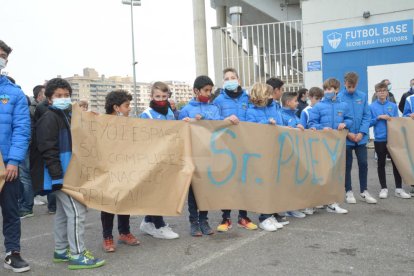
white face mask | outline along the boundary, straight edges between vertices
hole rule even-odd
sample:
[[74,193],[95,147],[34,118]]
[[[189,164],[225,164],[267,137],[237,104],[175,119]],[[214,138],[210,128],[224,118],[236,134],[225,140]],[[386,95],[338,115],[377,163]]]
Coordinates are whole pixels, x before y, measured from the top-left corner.
[[4,58],[0,58],[0,70],[4,69],[6,67],[6,63],[7,63],[5,59]]

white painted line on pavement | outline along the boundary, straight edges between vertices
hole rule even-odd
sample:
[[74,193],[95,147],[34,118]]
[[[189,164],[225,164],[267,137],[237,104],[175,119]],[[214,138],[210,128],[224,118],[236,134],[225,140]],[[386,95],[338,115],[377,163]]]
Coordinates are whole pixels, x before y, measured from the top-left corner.
[[204,257],[185,266],[181,269],[181,272],[189,272],[198,269],[198,268],[207,264],[220,257],[238,249],[245,245],[258,239],[270,233],[271,232],[261,231],[256,235],[248,238],[244,238],[237,242],[223,249],[222,251],[214,253],[206,257]]

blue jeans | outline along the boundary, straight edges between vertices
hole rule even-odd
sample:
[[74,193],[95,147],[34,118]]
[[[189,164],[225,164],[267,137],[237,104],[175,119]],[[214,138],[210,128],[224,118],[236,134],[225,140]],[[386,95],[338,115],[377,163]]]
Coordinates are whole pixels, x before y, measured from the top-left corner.
[[359,169],[359,173],[360,191],[361,193],[367,190],[367,180],[368,170],[367,155],[367,151],[366,144],[362,144],[364,145],[346,146],[346,165],[345,184],[345,188],[346,192],[352,191],[351,174],[353,159],[352,151],[354,150],[356,155]]
[[191,184],[190,186],[188,196],[188,201],[189,219],[190,223],[197,222],[205,221],[208,219],[207,214],[208,216],[208,211],[198,211],[198,207],[196,201]]
[[29,152],[28,152],[24,161],[20,163],[19,168],[19,175],[21,188],[21,192],[19,200],[19,208],[20,212],[32,212],[33,208],[34,200],[34,196],[31,178],[30,171],[30,165]]
[[[222,218],[225,219],[230,219],[231,217],[231,210],[222,210],[223,214],[222,212]],[[243,210],[239,210],[239,214],[238,218],[240,219],[243,218],[247,218],[247,211]]]
[[0,193],[0,205],[2,210],[3,222],[3,227],[4,243],[6,252],[16,251],[20,252],[21,223],[20,220],[18,203],[20,192],[20,181],[18,177],[17,179],[9,182],[5,182],[2,190]]
[[149,223],[153,223],[156,229],[162,228],[162,227],[166,226],[164,219],[163,221],[163,216],[152,216],[148,215],[144,217],[145,221],[145,222]]

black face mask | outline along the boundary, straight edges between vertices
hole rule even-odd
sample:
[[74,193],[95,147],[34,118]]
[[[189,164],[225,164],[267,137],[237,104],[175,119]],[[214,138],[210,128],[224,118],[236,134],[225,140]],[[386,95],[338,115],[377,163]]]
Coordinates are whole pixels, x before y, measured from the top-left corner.
[[273,102],[273,99],[268,99],[267,106],[271,106]]
[[237,91],[230,91],[226,89],[225,88],[225,92],[229,97],[234,99],[240,97],[240,96],[243,92],[242,88],[240,87],[242,86],[237,86],[239,87],[235,90]]
[[168,114],[169,106],[169,104],[167,104],[164,106],[160,106],[155,103],[154,100],[151,100],[150,105],[151,108],[157,112],[165,116],[166,115]]

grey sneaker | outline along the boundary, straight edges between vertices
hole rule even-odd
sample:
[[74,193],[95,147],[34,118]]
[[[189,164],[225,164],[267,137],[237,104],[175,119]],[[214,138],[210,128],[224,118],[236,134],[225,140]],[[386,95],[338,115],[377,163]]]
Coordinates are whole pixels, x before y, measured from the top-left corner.
[[201,229],[200,228],[200,224],[197,222],[193,222],[192,221],[190,230],[191,236],[196,237],[201,237],[202,235]]
[[202,234],[206,235],[210,235],[214,234],[214,232],[210,226],[209,225],[207,220],[203,221],[200,222],[200,227]]

